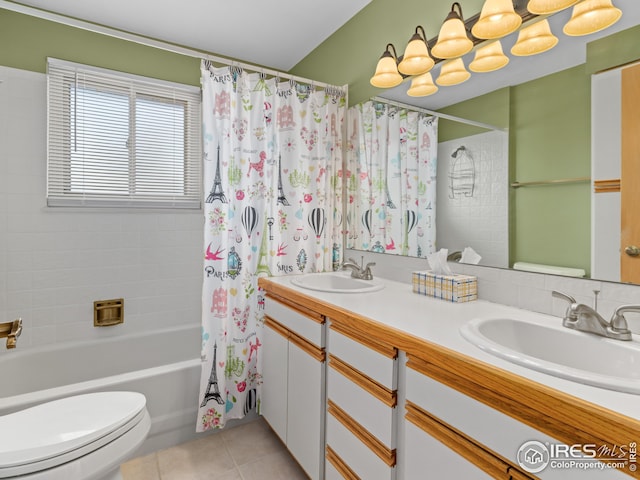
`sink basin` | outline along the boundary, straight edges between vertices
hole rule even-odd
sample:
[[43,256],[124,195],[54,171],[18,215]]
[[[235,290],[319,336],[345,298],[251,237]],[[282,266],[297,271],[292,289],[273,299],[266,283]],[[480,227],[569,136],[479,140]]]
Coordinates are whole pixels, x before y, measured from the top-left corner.
[[507,318],[475,319],[462,326],[460,332],[465,339],[488,353],[522,366],[559,377],[585,384],[628,393],[640,394],[640,346],[635,338],[630,342],[614,340],[562,327],[560,318],[557,326],[523,321]]
[[384,288],[384,284],[380,281],[376,279],[370,280],[365,280],[352,278],[348,272],[341,273],[335,272],[320,273],[298,276],[291,279],[291,284],[304,288],[312,290],[336,293],[364,293],[377,291]]

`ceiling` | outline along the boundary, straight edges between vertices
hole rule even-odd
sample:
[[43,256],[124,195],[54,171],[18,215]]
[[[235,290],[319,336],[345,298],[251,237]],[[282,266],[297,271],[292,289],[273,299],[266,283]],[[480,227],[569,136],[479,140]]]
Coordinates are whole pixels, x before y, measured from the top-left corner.
[[319,3],[308,0],[246,0],[238,1],[204,0],[108,0],[22,0],[9,3],[28,6],[102,25],[245,62],[285,71],[290,69],[370,2],[372,0],[323,0]]

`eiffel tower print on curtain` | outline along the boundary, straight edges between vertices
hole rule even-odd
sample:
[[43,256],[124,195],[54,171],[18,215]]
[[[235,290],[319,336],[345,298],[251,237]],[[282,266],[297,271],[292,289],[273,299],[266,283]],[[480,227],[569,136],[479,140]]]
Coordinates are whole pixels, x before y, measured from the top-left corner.
[[290,205],[284,194],[282,183],[281,166],[281,155],[279,155],[278,164],[278,194],[277,203],[282,205],[285,206],[290,206]]
[[[221,405],[225,404],[225,402],[221,395],[219,390],[216,366],[217,348],[217,341],[214,345],[214,351],[212,367],[209,380],[204,397],[200,406],[201,408],[205,406],[213,398],[217,403]],[[211,391],[213,387],[213,392]]]
[[220,147],[218,144],[217,151],[217,155],[216,168],[214,182],[212,189],[206,200],[206,203],[212,203],[216,200],[219,200],[223,203],[227,203],[227,200],[223,191],[222,186],[220,174]]

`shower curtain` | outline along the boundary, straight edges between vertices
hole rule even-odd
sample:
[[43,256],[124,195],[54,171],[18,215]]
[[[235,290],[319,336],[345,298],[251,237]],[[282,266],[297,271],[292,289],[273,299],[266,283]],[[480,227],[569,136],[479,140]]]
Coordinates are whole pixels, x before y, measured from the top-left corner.
[[351,107],[348,112],[348,164],[347,248],[377,252],[424,257],[435,251],[436,227],[435,216],[438,118],[422,113],[375,101],[371,101]]
[[258,277],[326,271],[341,262],[342,156],[341,130],[346,110],[344,94],[340,89],[317,90],[311,86],[244,71],[235,67],[216,68],[204,59],[201,66],[203,95],[204,190],[204,263],[202,308],[202,364],[197,431],[223,427],[227,420],[242,417],[259,404],[261,379],[261,357],[264,296],[257,284]]

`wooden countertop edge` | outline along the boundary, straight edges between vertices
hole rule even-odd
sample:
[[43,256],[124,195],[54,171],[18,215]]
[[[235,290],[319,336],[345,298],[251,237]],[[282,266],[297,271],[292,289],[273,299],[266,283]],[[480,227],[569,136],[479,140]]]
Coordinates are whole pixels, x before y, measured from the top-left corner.
[[[258,285],[266,291],[288,298],[328,317],[340,320],[356,319],[367,334],[383,342],[391,344],[416,359],[415,366],[429,364],[432,372],[416,369],[431,376],[453,388],[569,445],[577,443],[605,443],[611,446],[621,446],[640,441],[640,421],[513,373],[499,368],[450,349],[416,337],[360,315],[270,281],[266,278],[261,278]],[[541,423],[532,418],[532,413],[538,413],[543,419]],[[639,479],[640,472],[624,471]],[[578,430],[574,425],[582,425]]]

